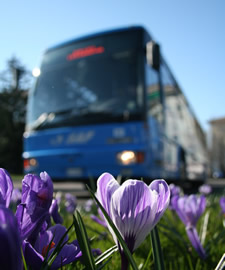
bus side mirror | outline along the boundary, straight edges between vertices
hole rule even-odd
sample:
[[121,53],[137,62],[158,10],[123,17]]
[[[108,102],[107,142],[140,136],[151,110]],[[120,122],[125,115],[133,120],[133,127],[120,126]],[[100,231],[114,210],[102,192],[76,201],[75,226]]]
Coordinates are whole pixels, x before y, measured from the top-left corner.
[[153,41],[151,41],[146,44],[146,48],[147,56],[146,54],[147,59],[147,63],[154,68],[154,69],[159,70],[160,64],[160,48],[159,44],[158,44]]

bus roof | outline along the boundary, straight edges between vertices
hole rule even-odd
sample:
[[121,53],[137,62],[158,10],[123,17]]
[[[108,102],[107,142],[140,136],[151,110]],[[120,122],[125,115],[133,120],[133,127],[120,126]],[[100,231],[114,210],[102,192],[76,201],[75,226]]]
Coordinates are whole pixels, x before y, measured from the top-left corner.
[[52,50],[69,45],[75,42],[81,41],[97,37],[105,35],[109,35],[114,33],[118,33],[126,31],[135,30],[141,30],[147,33],[146,29],[142,26],[140,26],[136,25],[138,26],[133,26],[116,28],[109,30],[101,31],[90,34],[85,35],[69,40],[58,44],[47,49],[45,52],[46,53]]

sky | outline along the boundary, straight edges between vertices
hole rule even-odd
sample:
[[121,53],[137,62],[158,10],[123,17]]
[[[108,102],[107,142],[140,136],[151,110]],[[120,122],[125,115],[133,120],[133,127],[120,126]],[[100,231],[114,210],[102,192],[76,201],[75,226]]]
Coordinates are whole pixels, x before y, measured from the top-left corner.
[[47,48],[70,39],[97,32],[126,26],[139,25],[144,26],[155,40],[160,44],[161,51],[176,79],[188,100],[196,116],[204,130],[208,131],[210,127],[209,120],[225,117],[225,0],[112,0],[87,0],[83,1],[73,0],[40,0],[36,1],[24,0],[8,0],[0,2],[0,72],[7,69],[7,61],[15,55],[29,71],[40,65],[42,54]]

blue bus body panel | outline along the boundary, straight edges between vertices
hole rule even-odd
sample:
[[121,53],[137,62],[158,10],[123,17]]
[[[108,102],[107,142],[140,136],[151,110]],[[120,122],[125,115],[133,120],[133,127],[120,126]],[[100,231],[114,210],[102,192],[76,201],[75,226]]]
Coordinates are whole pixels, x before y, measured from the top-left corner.
[[[115,176],[120,175],[127,175],[142,177],[150,177],[154,171],[159,177],[161,173],[156,171],[155,166],[151,166],[151,151],[144,124],[140,122],[128,122],[126,123],[117,123],[72,127],[59,128],[40,130],[37,132],[33,132],[26,136],[24,143],[24,148],[23,159],[34,158],[37,160],[37,166],[28,168],[25,173],[33,172],[38,174],[42,171],[47,171],[52,178],[69,179],[79,179],[92,177],[97,178],[104,172],[109,172]],[[125,150],[141,151],[145,153],[145,158],[143,163],[126,166],[119,163],[116,157],[118,152]]]

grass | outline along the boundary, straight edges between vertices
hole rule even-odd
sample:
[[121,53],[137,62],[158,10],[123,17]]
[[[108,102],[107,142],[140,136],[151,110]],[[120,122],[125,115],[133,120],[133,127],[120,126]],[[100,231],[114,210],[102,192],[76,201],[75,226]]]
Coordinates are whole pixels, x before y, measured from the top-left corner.
[[18,174],[10,174],[11,177],[14,183],[14,181],[17,182],[21,182],[24,177],[24,175],[20,174],[22,175]]
[[[202,270],[215,269],[221,258],[225,250],[225,227],[224,229],[225,218],[221,213],[219,202],[220,197],[224,194],[224,190],[222,188],[219,193],[213,193],[207,197],[207,206],[204,213],[198,222],[197,227],[200,237],[204,241],[203,246],[207,253],[207,258],[204,260],[200,259],[198,255],[192,246],[186,234],[185,227],[174,211],[168,208],[157,226],[159,234],[164,260],[165,269],[172,270]],[[115,245],[114,241],[108,229],[91,220],[91,214],[97,215],[97,206],[94,204],[89,212],[85,211],[84,207],[79,205],[77,207],[83,219],[92,248],[99,249],[103,252]],[[150,234],[136,251],[133,255],[135,261],[139,269],[150,269],[154,269],[153,254],[151,244]],[[63,217],[64,221],[63,225],[67,228],[73,223],[73,215],[66,212],[64,199],[62,200],[60,206],[60,213]],[[103,268],[107,270],[112,269],[120,269],[120,255],[118,251],[112,255],[111,261]],[[76,262],[61,268],[65,270],[84,269],[82,262]],[[20,181],[23,179],[23,175],[11,175],[13,181]],[[76,239],[74,228],[70,233],[70,241]]]
[[[207,206],[206,210],[198,222],[197,228],[201,237],[203,228],[205,225],[205,239],[203,245],[207,253],[206,261],[201,259],[191,245],[187,236],[184,226],[176,214],[176,213],[169,209],[168,208],[157,226],[164,258],[165,269],[178,270],[202,270],[215,269],[224,252],[225,240],[225,230],[223,224],[224,217],[221,213],[219,202],[220,194],[216,195],[212,195],[207,198]],[[107,229],[92,220],[90,216],[92,214],[98,215],[95,205],[90,212],[85,212],[83,208],[80,208],[80,212],[82,216],[88,235],[91,240],[91,247],[100,249],[103,252],[115,245],[111,235]],[[133,256],[136,263],[140,270],[143,265],[144,265],[148,256],[150,257],[145,269],[154,269],[150,235],[146,239],[136,251]],[[103,269],[120,269],[120,257],[119,252],[113,253],[113,255],[109,263]],[[64,224],[67,228],[72,223],[72,215],[67,214],[64,207],[65,206],[61,205],[61,213],[64,218]],[[66,266],[62,269],[83,269],[83,265],[79,262],[70,266]],[[74,239],[75,235],[71,232],[71,238]],[[204,224],[206,219],[207,214],[207,224]]]

